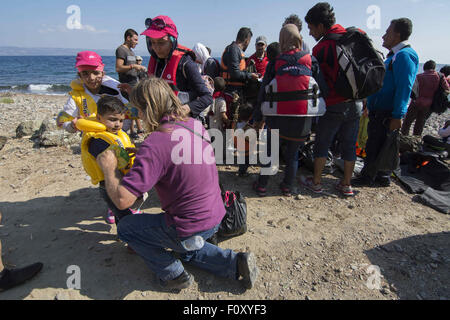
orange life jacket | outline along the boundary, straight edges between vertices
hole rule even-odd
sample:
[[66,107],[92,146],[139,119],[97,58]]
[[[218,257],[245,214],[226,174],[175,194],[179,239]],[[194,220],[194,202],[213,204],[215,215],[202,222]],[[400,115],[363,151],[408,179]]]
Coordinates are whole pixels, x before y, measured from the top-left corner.
[[[238,81],[233,81],[232,82],[230,73],[228,72],[228,68],[224,63],[223,55],[224,55],[227,49],[226,48],[222,55],[221,62],[221,70],[222,78],[226,81],[226,85],[233,86],[244,86],[245,84],[244,82]],[[245,55],[242,51],[241,54],[241,58],[239,66],[239,70],[241,71],[245,71],[246,67]]]

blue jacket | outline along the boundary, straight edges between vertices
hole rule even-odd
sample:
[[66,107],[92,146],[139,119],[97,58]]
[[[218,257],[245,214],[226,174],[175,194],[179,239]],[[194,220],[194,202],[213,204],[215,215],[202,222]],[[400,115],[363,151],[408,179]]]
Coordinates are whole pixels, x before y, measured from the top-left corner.
[[[383,86],[379,91],[367,99],[367,106],[370,111],[376,111],[381,110],[388,111],[392,111],[392,118],[397,119],[403,118],[407,111],[412,88],[418,71],[419,59],[417,53],[410,47],[405,47],[399,51],[393,56],[387,58],[385,62],[386,72],[384,79]],[[392,64],[392,68],[388,68],[394,56],[396,58]]]

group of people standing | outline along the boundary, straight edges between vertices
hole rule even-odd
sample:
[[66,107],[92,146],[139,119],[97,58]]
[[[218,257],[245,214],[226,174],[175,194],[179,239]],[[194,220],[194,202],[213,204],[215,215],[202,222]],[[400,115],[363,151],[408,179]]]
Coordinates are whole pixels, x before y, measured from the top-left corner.
[[[192,50],[179,44],[177,27],[170,17],[161,15],[146,21],[145,37],[150,56],[148,68],[142,66],[132,50],[138,44],[138,33],[131,29],[125,31],[124,42],[116,51],[116,69],[121,83],[105,75],[101,57],[93,51],[79,52],[76,62],[78,79],[71,84],[72,90],[63,112],[58,118],[58,125],[70,132],[83,131],[82,157],[84,165],[94,184],[100,183],[100,191],[115,219],[119,238],[144,259],[162,288],[182,290],[192,285],[193,277],[183,266],[183,261],[223,277],[238,280],[248,289],[252,288],[258,276],[256,257],[252,252],[238,252],[220,247],[207,241],[216,233],[225,214],[214,153],[207,130],[198,120],[207,112],[211,119],[210,124],[219,128],[267,128],[267,148],[269,156],[273,151],[270,137],[276,129],[286,147],[284,156],[286,167],[280,189],[283,195],[291,195],[297,176],[299,150],[314,130],[314,176],[299,176],[298,182],[317,194],[322,192],[321,178],[330,146],[338,139],[344,164],[344,177],[335,186],[344,196],[354,196],[353,186],[389,186],[391,172],[378,172],[374,162],[389,132],[401,129],[404,115],[423,114],[415,111],[429,103],[427,89],[408,107],[419,64],[418,55],[408,42],[413,27],[408,18],[393,19],[383,38],[383,46],[390,51],[385,62],[386,71],[381,89],[364,101],[343,96],[336,87],[340,67],[337,54],[337,38],[349,31],[336,22],[333,8],[329,3],[321,2],[312,7],[305,16],[310,35],[317,41],[311,52],[301,36],[302,23],[296,14],[287,17],[281,27],[278,41],[269,44],[265,36],[256,38],[255,54],[246,59],[244,54],[253,36],[250,28],[240,28],[235,41],[225,48],[220,61],[212,58],[210,50],[199,42]],[[356,155],[356,143],[360,118],[365,103],[370,118],[365,163],[360,177],[352,179]],[[192,162],[175,164],[172,157],[178,142],[172,139],[172,133],[182,130],[193,151],[198,144],[212,159],[195,165],[194,154],[184,155]],[[140,214],[130,209],[153,186],[159,196],[163,214]],[[260,174],[252,187],[259,196],[266,196],[269,175]],[[141,120],[149,135],[136,149],[124,131],[130,129],[132,139],[142,132]],[[424,78],[436,76],[427,70],[419,83],[420,87],[437,86]],[[137,116],[126,119],[125,112],[136,109]],[[246,176],[247,164],[239,168],[239,175]],[[137,134],[134,128],[133,120],[137,123]]]

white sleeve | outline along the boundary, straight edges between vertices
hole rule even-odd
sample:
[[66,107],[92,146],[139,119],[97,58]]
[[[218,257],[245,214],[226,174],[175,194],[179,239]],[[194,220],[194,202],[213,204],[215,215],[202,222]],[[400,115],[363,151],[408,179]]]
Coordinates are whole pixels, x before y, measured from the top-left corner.
[[72,97],[69,97],[69,98],[63,108],[63,111],[67,113],[69,115],[75,118],[80,116],[79,110],[75,102]]
[[[63,111],[67,113],[69,115],[75,118],[80,116],[80,114],[75,102],[72,97],[69,97],[69,98],[64,106]],[[77,132],[76,131],[72,126],[71,121],[63,123],[62,127],[67,131],[71,133]]]
[[220,98],[217,102],[218,102],[218,109],[220,113],[226,112],[227,110],[226,102],[225,100]]

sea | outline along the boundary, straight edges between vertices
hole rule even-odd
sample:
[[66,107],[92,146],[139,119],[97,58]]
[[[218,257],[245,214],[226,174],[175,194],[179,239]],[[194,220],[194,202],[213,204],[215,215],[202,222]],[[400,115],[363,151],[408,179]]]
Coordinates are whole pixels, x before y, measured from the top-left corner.
[[[75,56],[0,56],[0,92],[12,92],[36,94],[49,95],[64,95],[70,91],[70,84],[72,80],[76,78],[75,60]],[[103,56],[102,58],[105,65],[105,73],[114,79],[118,79],[118,75],[115,70],[115,56]],[[143,65],[148,66],[149,56],[143,56]],[[418,73],[423,72],[423,64],[420,64]],[[436,69],[439,70],[445,65],[438,64]]]

